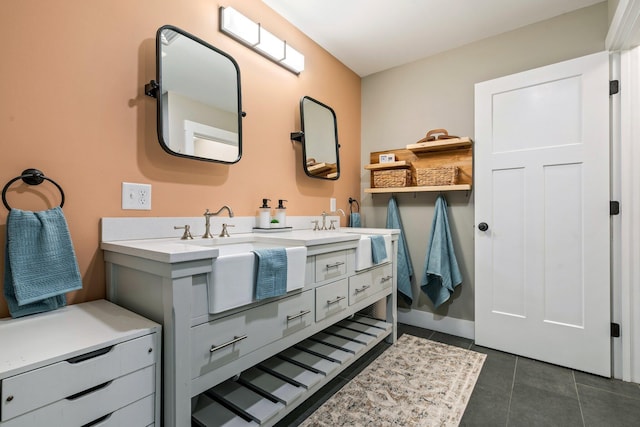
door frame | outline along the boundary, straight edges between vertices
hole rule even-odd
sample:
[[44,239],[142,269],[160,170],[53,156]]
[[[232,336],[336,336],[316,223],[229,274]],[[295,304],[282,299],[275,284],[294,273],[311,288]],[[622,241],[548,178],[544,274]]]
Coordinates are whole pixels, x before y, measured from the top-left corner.
[[612,218],[612,321],[621,324],[621,337],[613,339],[613,373],[615,378],[640,383],[640,312],[637,308],[640,304],[640,180],[640,173],[633,168],[640,162],[640,150],[634,148],[640,141],[640,125],[632,119],[640,114],[640,48],[633,48],[640,40],[640,0],[620,0],[615,10],[605,42],[605,48],[611,52],[611,78],[620,80],[621,93],[611,99],[612,186],[611,191],[613,199],[621,201],[621,214]]

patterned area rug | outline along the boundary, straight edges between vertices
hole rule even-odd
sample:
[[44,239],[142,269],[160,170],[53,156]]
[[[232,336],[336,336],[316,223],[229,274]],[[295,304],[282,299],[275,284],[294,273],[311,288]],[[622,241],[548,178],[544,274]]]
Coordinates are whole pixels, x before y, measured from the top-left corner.
[[389,348],[303,422],[301,426],[325,426],[329,427],[344,426],[457,426],[461,419],[485,359],[487,355],[405,334],[400,337],[395,345]]

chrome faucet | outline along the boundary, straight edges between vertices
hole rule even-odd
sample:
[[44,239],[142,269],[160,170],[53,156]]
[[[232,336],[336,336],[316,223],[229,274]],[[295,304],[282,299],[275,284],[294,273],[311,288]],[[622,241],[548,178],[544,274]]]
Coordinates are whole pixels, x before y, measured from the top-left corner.
[[211,238],[215,237],[211,234],[210,229],[210,218],[211,216],[215,216],[219,214],[224,210],[226,209],[228,211],[229,217],[233,217],[234,215],[232,210],[229,206],[225,205],[224,206],[220,208],[217,212],[213,213],[208,210],[210,209],[206,209],[205,213],[203,214],[205,217],[205,232],[202,238]]
[[320,230],[327,230],[326,223],[326,218],[327,214],[324,210],[322,213],[322,227],[321,225]]
[[319,230],[335,230],[335,224],[336,220],[331,220],[331,224],[329,228],[327,228],[326,223],[326,219],[327,215],[329,215],[341,213],[343,217],[347,217],[343,209],[338,208],[335,212],[330,212],[328,213],[324,211],[322,213],[322,226]]

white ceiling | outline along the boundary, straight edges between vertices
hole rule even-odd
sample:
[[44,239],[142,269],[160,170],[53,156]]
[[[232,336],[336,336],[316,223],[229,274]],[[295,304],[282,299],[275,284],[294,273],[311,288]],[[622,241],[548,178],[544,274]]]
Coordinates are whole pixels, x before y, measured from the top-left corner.
[[508,31],[601,2],[602,0],[351,0],[262,0],[269,6],[347,66],[362,77]]

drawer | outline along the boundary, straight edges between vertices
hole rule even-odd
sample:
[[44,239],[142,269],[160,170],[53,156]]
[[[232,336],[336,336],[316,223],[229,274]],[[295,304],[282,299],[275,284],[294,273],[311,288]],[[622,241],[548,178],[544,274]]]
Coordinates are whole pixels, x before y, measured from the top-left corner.
[[[63,426],[81,426],[95,421],[146,397],[151,397],[153,404],[155,384],[155,366],[149,366],[142,369],[93,388],[80,395],[71,396],[11,419],[0,424],[3,427]],[[142,426],[150,424],[144,420]],[[135,426],[135,424],[128,423],[127,426]]]
[[391,264],[390,264],[363,272],[349,278],[349,305],[352,305],[367,298],[368,297],[389,287],[392,285],[392,271]]
[[155,399],[155,395],[150,395],[115,411],[92,422],[95,424],[86,423],[94,427],[125,427],[146,426],[154,424]]
[[347,251],[337,251],[315,256],[315,278],[316,282],[320,282],[338,278],[345,276],[347,271]]
[[389,264],[379,267],[375,269],[371,270],[372,277],[374,282],[378,288],[378,290],[383,290],[392,287],[393,280],[393,272],[392,265],[390,262]]
[[231,362],[253,350],[247,331],[247,311],[219,319],[212,322],[196,326],[191,328],[191,378],[196,378],[207,372]]
[[316,321],[319,321],[342,312],[348,308],[348,279],[344,279],[339,281],[318,287],[315,290],[316,298],[315,302],[316,314]]
[[192,378],[196,378],[270,343],[306,328],[313,324],[314,314],[314,307],[313,290],[309,290],[259,306],[250,309],[245,311],[192,328],[191,335],[192,359]]
[[[105,348],[4,379],[1,386],[1,419],[4,421],[102,384],[155,363],[157,355],[156,343],[158,338],[156,334],[148,335]],[[150,385],[149,391],[153,391]]]

